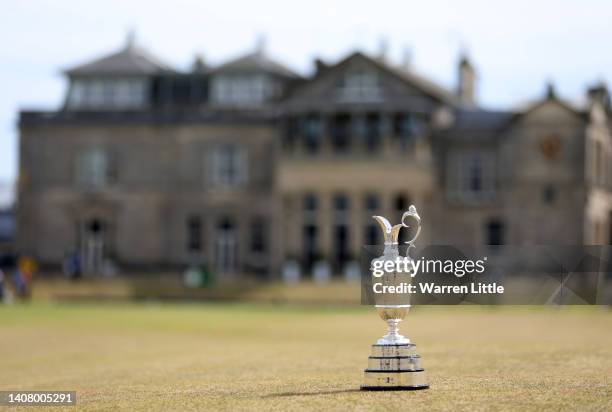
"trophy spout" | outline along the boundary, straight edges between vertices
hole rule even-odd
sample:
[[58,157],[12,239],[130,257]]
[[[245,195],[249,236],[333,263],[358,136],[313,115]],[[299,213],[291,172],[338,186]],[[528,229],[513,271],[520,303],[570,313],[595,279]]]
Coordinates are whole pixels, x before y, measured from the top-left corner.
[[401,224],[397,224],[393,226],[390,223],[385,217],[381,216],[371,216],[376,220],[380,227],[382,231],[385,245],[398,244],[399,233],[400,229],[404,226]]

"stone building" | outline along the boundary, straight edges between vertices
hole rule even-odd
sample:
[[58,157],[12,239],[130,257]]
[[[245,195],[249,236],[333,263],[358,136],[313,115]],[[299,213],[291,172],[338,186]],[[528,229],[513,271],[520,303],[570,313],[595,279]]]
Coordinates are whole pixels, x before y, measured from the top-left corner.
[[380,235],[370,216],[381,213],[396,222],[410,204],[415,204],[425,222],[422,243],[497,244],[609,244],[612,232],[610,101],[603,84],[588,90],[587,103],[578,108],[560,99],[551,86],[541,100],[519,110],[489,111],[479,107],[476,98],[476,72],[465,56],[457,66],[457,91],[449,91],[405,67],[357,51],[332,64],[317,60],[315,73],[303,78],[259,49],[214,68],[197,58],[190,71],[177,71],[130,41],[120,51],[65,71],[69,83],[65,101],[57,111],[20,112],[20,176],[18,192],[18,247],[47,266],[57,266],[68,253],[80,253],[87,269],[94,273],[109,259],[127,269],[158,270],[202,263],[226,278],[246,273],[275,276],[286,261],[298,262],[307,274],[316,262],[327,262],[336,274],[359,257],[361,245],[379,243]]

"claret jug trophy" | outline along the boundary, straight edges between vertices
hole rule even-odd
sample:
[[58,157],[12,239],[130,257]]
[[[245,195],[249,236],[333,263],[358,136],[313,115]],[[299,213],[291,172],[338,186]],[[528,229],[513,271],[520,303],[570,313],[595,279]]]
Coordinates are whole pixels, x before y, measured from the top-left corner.
[[[372,346],[371,355],[368,360],[368,368],[364,370],[365,380],[362,390],[415,390],[428,388],[425,372],[420,363],[420,357],[416,352],[416,346],[406,337],[400,335],[398,325],[405,317],[410,307],[409,294],[386,294],[376,297],[376,308],[379,315],[388,325],[388,333],[381,338]],[[411,227],[414,233],[411,239],[406,242],[407,246],[406,255],[400,258],[411,260],[410,252],[421,229],[421,220],[413,204],[402,216],[401,223],[392,226],[388,220],[381,216],[372,216],[380,225],[384,235],[384,254],[371,261],[372,268],[375,261],[397,261],[400,256],[399,245],[398,241],[400,230]],[[394,271],[383,275],[378,279],[386,286],[396,286],[402,283],[410,283],[411,277],[409,272]],[[410,264],[403,267],[411,267]]]

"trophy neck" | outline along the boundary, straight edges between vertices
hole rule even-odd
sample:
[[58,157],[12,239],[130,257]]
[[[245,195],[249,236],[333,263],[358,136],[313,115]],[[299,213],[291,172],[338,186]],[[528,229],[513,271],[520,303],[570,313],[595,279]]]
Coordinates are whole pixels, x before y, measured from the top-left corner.
[[395,257],[399,256],[399,244],[396,242],[385,242],[384,246],[384,250],[383,253],[385,257]]

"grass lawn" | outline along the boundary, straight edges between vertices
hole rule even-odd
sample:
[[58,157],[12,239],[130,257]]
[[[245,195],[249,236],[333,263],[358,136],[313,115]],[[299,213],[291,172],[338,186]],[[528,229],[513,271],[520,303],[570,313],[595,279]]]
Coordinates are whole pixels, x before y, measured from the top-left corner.
[[298,409],[319,410],[612,410],[612,312],[603,308],[585,307],[550,309],[518,307],[489,309],[474,307],[420,307],[410,313],[401,330],[417,344],[432,389],[413,392],[358,392],[371,345],[385,330],[372,307],[309,307],[233,304],[67,304],[37,303],[0,308],[0,390],[76,390],[78,410],[294,410]]

